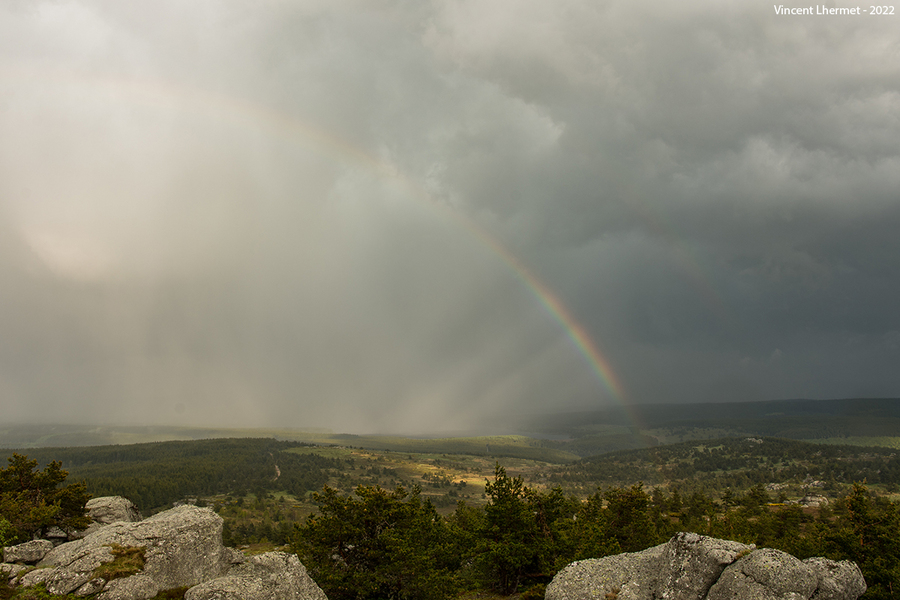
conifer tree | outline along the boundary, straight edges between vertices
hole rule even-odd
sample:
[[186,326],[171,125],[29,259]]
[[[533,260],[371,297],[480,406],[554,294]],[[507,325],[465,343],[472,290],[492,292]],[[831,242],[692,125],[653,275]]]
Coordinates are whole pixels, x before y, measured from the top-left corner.
[[439,516],[430,502],[421,500],[418,487],[409,492],[401,486],[390,492],[379,487],[358,486],[354,496],[344,496],[326,485],[322,492],[314,496],[319,505],[319,514],[310,516],[304,525],[296,527],[292,547],[310,571],[313,578],[332,600],[421,599],[425,600],[441,598],[454,587],[452,557],[448,551],[449,541],[445,521]]
[[42,470],[37,470],[38,462],[15,452],[8,460],[9,466],[0,470],[0,528],[5,530],[6,543],[21,542],[43,534],[50,528],[55,526],[65,530],[86,528],[90,521],[85,512],[85,504],[90,497],[83,482],[61,486],[68,476],[67,471],[62,470],[60,462],[52,461]]

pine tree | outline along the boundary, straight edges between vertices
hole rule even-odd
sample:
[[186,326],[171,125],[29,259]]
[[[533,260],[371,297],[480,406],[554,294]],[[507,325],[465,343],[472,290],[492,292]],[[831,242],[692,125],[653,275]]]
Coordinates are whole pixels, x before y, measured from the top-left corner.
[[17,541],[21,542],[43,534],[50,528],[56,526],[64,530],[83,529],[91,522],[85,513],[85,504],[90,497],[83,483],[77,483],[61,486],[68,475],[57,461],[50,462],[43,470],[37,470],[38,462],[15,452],[8,460],[9,466],[0,470],[0,524],[5,530],[6,543]]

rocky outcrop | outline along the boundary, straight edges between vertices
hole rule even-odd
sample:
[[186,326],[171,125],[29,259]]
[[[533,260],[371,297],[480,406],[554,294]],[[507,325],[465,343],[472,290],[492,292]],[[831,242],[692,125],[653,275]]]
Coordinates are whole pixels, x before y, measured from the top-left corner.
[[858,566],[848,561],[837,562],[821,558],[814,558],[803,561],[778,550],[760,549],[735,542],[681,532],[665,544],[643,551],[575,562],[560,571],[546,589],[546,600],[683,600],[856,600],[867,589]]
[[296,556],[281,552],[270,552],[248,558],[244,563],[231,569],[227,575],[196,586],[186,592],[184,600],[327,600],[326,596],[308,575],[305,568]]
[[18,573],[24,571],[27,567],[21,564],[4,563],[0,563],[0,576],[4,577],[7,581],[12,579],[16,577]]
[[113,547],[143,548],[145,556],[144,572],[157,585],[157,591],[196,584],[220,575],[230,566],[229,558],[221,542],[222,519],[211,510],[187,506],[183,506],[159,514],[140,522],[114,522],[78,540],[57,546],[37,565],[42,568],[23,577],[24,585],[44,583],[50,593],[64,595],[75,591],[94,578],[94,571],[103,563],[112,562],[115,558],[112,552]]
[[[239,551],[224,547],[222,541],[222,519],[210,509],[183,505],[142,520],[131,520],[138,514],[131,503],[121,498],[103,498],[93,506],[92,517],[97,521],[83,538],[54,547],[51,542],[37,541],[6,549],[18,565],[2,564],[2,571],[18,585],[25,586],[44,584],[50,593],[61,595],[72,593],[78,596],[96,595],[97,600],[146,600],[165,590],[192,586],[186,598],[197,600],[225,600],[230,598],[245,600],[327,600],[323,592],[309,577],[297,557],[283,553],[269,553],[246,559]],[[107,579],[98,568],[116,560],[128,549],[140,549],[144,564],[129,576]],[[22,563],[38,561],[37,568],[17,575],[28,568]]]
[[128,499],[118,496],[109,496],[90,499],[85,505],[86,513],[93,521],[89,527],[82,531],[69,532],[68,540],[80,539],[96,531],[106,525],[118,522],[140,522],[143,517],[135,505]]
[[[147,574],[138,574],[133,576],[125,578],[112,580],[105,585],[97,598],[99,600],[132,600],[153,598],[162,589],[170,589],[168,588],[160,588],[155,580]],[[84,590],[79,590],[78,595],[87,595]]]
[[808,600],[817,589],[818,578],[811,568],[795,557],[776,549],[760,549],[750,554],[726,568],[719,580],[710,588],[707,596],[708,600],[725,600],[735,598],[744,598],[748,600],[765,600],[777,598],[788,600]]
[[3,548],[3,563],[12,563],[35,564],[41,560],[52,550],[54,546],[52,542],[47,540],[34,540],[20,544]]
[[116,522],[137,522],[142,520],[142,516],[136,506],[128,499],[118,496],[110,496],[106,497],[100,497],[91,499],[85,504],[85,508],[88,514],[95,523],[104,524],[110,524]]
[[736,542],[707,537],[692,533],[679,533],[664,545],[664,550],[659,561],[659,569],[653,581],[657,600],[703,600],[705,593],[718,579],[728,565],[732,564],[741,556],[753,551],[754,547]]
[[817,494],[808,493],[802,498],[798,502],[801,506],[811,508],[817,508],[825,506],[829,504],[828,498]]
[[813,570],[817,577],[817,586],[811,600],[842,600],[846,598],[857,598],[867,591],[866,584],[856,564],[849,561],[834,561],[819,557],[804,560]]
[[574,562],[566,567],[557,575],[546,589],[545,598],[549,600],[577,600],[600,599],[604,600],[614,593],[617,600],[636,600],[648,597],[648,582],[653,580],[660,558],[666,549],[664,544],[640,552],[620,554],[599,559],[592,559]]

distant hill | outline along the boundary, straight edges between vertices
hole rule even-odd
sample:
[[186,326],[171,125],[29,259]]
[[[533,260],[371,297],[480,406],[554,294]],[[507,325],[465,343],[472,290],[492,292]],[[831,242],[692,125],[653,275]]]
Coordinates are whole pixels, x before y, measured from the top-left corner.
[[[399,436],[338,434],[312,430],[290,429],[241,429],[166,427],[162,426],[130,427],[59,425],[29,425],[0,429],[0,448],[26,450],[31,454],[38,448],[74,448],[92,446],[147,444],[162,442],[225,439],[267,438],[280,441],[362,448],[372,450],[405,452],[507,457],[555,463],[573,461],[583,456],[543,440],[521,435],[506,435],[436,438],[415,438]],[[626,447],[644,447],[646,444],[628,445],[615,444],[610,450]]]
[[893,445],[900,435],[900,398],[858,398],[833,400],[810,400],[806,399],[753,402],[639,405],[627,408],[616,407],[592,411],[545,414],[524,423],[523,428],[538,436],[548,436],[558,441],[554,446],[584,456],[624,449],[666,444],[695,439],[709,439],[727,436],[761,436],[840,443],[842,439],[863,445]]
[[774,437],[825,443],[900,447],[900,398],[858,398],[833,400],[811,400],[805,399],[752,402],[641,405],[576,412],[559,412],[537,415],[509,415],[520,435],[437,437],[416,438],[401,436],[340,434],[323,430],[275,428],[240,429],[154,426],[132,427],[70,425],[0,425],[0,448],[70,447],[223,438],[262,438],[403,452],[503,456],[557,463],[620,450],[644,448],[687,441],[736,436]]
[[125,426],[69,424],[0,424],[0,448],[16,449],[113,445],[228,438],[271,438],[286,441],[309,441],[315,443],[321,438],[331,435],[327,430],[312,429],[258,428],[215,428],[168,426]]
[[599,485],[625,487],[641,482],[653,486],[666,484],[684,490],[720,493],[726,489],[745,490],[755,485],[768,485],[774,499],[779,491],[795,498],[812,489],[834,496],[840,487],[863,481],[891,493],[900,492],[900,458],[892,449],[817,444],[793,440],[766,437],[762,438],[724,438],[713,440],[693,441],[636,450],[625,450],[588,458],[572,463],[549,467],[540,473],[540,482],[549,485],[562,485],[568,492],[583,495],[590,493]]

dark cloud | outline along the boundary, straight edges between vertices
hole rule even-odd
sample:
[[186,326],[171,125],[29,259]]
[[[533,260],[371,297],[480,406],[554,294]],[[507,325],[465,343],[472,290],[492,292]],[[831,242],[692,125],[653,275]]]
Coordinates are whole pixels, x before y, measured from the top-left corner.
[[[778,17],[771,6],[700,0],[685,3],[480,0],[433,2],[159,2],[150,7],[99,0],[6,3],[0,10],[0,386],[6,419],[303,426],[372,431],[457,430],[519,411],[604,405],[618,401],[565,330],[581,324],[621,380],[628,401],[669,402],[897,394],[900,201],[900,44],[888,17]],[[573,319],[549,307],[538,286],[556,295]]]

